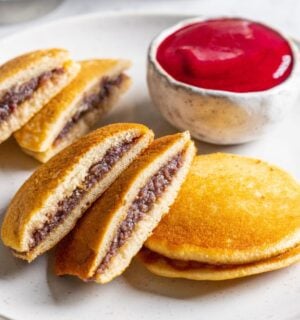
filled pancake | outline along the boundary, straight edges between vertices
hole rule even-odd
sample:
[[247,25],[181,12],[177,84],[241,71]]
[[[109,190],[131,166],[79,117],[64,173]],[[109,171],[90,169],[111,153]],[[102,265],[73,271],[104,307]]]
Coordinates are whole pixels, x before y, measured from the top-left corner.
[[76,75],[80,69],[80,65],[70,59],[68,51],[61,49],[49,49],[47,50],[40,50],[28,53],[11,60],[7,62],[0,67],[0,143],[8,138],[13,133],[22,127],[28,121],[53,97],[67,85]]
[[187,132],[157,139],[151,144],[147,150],[128,167],[107,191],[94,204],[79,222],[74,230],[59,244],[56,256],[56,274],[61,275],[69,274],[75,275],[84,280],[92,280],[104,284],[123,272],[160,220],[162,216],[168,212],[169,207],[173,202],[184,180],[194,156],[195,150]]
[[96,122],[100,120],[116,103],[119,98],[128,88],[130,84],[130,79],[124,72],[130,64],[127,60],[99,59],[97,60],[88,60],[80,62],[81,70],[69,85],[56,96],[38,113],[24,126],[20,130],[15,133],[15,138],[25,152],[33,156],[44,163],[55,154],[92,129]]
[[5,244],[13,249],[14,254],[19,257],[30,261],[40,254],[48,250],[58,242],[73,228],[77,221],[87,209],[109,186],[128,165],[147,147],[153,138],[153,133],[143,125],[126,124],[113,124],[94,131],[88,135],[83,137],[54,157],[48,162],[37,169],[33,174],[23,185],[13,199],[6,213],[2,227],[2,239]]

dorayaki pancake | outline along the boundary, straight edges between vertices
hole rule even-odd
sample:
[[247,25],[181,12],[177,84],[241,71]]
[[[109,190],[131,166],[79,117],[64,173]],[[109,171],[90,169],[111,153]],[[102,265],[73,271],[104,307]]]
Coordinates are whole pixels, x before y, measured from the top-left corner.
[[57,248],[55,267],[56,275],[74,275],[84,280],[91,280],[101,283],[109,282],[124,271],[133,257],[140,249],[147,238],[159,222],[163,215],[167,213],[177,194],[187,174],[195,153],[195,147],[191,141],[188,132],[163,137],[156,140],[126,169],[112,185],[94,204],[86,213],[69,235],[61,241]]
[[19,129],[28,121],[53,97],[67,85],[76,75],[80,69],[80,65],[72,61],[68,51],[63,49],[50,49],[46,50],[40,50],[28,53],[9,61],[0,67],[0,143],[8,138],[14,132]]
[[300,243],[300,186],[290,175],[279,168],[262,161],[235,155],[218,153],[196,157],[189,174],[177,198],[168,215],[164,217],[152,235],[144,245],[151,250],[172,259],[185,260],[193,260],[204,263],[215,264],[240,264],[249,263],[275,256],[292,248]]
[[212,265],[194,261],[175,260],[168,258],[144,248],[140,251],[137,257],[146,267],[151,272],[158,275],[173,278],[182,278],[194,280],[212,280],[212,281],[233,279],[257,274],[275,270],[286,267],[296,262],[300,261],[300,246],[296,247],[276,256],[251,263],[236,265]]
[[12,200],[6,212],[2,226],[1,234],[4,244],[13,249],[13,253],[18,257],[30,261],[51,248],[61,240],[75,225],[77,221],[93,203],[118,177],[142,151],[146,149],[153,139],[153,132],[143,125],[130,123],[122,123],[109,125],[96,130],[78,140],[55,156],[45,164],[41,165],[21,187]]
[[81,67],[80,71],[70,84],[67,86],[57,95],[23,127],[15,133],[15,137],[20,146],[28,153],[44,163],[55,154],[81,136],[89,132],[95,123],[112,108],[122,93],[126,91],[131,83],[129,77],[124,74],[125,69],[129,68],[130,62],[126,60],[96,59],[79,62]]

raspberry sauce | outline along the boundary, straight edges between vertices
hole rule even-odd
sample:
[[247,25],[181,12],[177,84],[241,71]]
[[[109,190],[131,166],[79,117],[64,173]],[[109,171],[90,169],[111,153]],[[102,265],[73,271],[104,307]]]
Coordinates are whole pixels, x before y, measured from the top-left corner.
[[251,92],[267,90],[283,82],[290,75],[293,65],[293,53],[287,40],[274,30],[262,24],[238,18],[223,18],[194,23],[177,30],[162,41],[158,48],[156,58],[163,69],[177,80],[197,87],[235,92]]

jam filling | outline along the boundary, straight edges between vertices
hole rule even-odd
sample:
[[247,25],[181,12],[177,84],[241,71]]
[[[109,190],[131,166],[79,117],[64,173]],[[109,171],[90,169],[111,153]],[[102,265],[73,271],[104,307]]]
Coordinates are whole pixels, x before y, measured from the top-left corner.
[[31,98],[34,92],[48,81],[53,79],[55,76],[60,75],[64,73],[64,68],[58,68],[42,73],[41,75],[30,80],[20,85],[17,85],[11,88],[4,94],[0,100],[0,122],[7,120],[11,114],[15,111],[17,107],[25,101]]
[[49,213],[45,222],[42,227],[33,231],[30,244],[30,248],[31,250],[44,240],[51,231],[57,226],[64,221],[64,220],[80,202],[87,192],[107,174],[121,157],[136,143],[139,138],[135,137],[130,140],[125,140],[118,146],[110,148],[105,154],[101,160],[95,163],[90,167],[86,176],[82,184],[74,189],[71,195],[59,201],[55,212]]
[[176,31],[163,40],[158,48],[156,57],[158,62],[165,71],[177,80],[197,87],[235,92],[251,92],[267,90],[281,83],[289,77],[293,66],[293,53],[288,41],[276,31],[260,23],[238,18],[224,18],[203,21],[188,25]]
[[135,226],[151,209],[156,201],[157,201],[166,189],[171,183],[174,176],[182,165],[183,163],[183,153],[181,152],[174,157],[153,176],[149,180],[146,184],[140,191],[128,210],[125,220],[122,222],[117,231],[104,258],[103,258],[96,271],[96,274],[100,274],[104,272],[112,258],[115,256],[118,250],[132,234]]
[[98,109],[101,102],[102,102],[110,96],[112,92],[113,88],[120,86],[120,85],[124,79],[124,75],[120,74],[117,78],[114,79],[104,78],[101,83],[99,89],[97,93],[90,94],[84,97],[76,113],[72,117],[65,125],[61,131],[55,139],[53,145],[57,145],[70,131],[85,115],[93,110]]

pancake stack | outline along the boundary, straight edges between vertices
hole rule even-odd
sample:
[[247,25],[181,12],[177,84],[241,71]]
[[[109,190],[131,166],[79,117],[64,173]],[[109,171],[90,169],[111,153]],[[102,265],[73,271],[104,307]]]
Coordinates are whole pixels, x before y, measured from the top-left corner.
[[13,135],[24,152],[32,156],[41,162],[46,162],[56,154],[84,135],[90,132],[98,121],[109,112],[119,99],[130,87],[131,79],[125,72],[130,67],[130,61],[119,59],[95,59],[76,62],[71,59],[68,50],[54,48],[34,51],[21,55],[7,62],[0,66],[0,144]]
[[2,224],[1,234],[4,244],[13,250],[14,255],[30,262],[40,255],[50,249],[72,230],[78,220],[93,203],[142,152],[149,146],[153,139],[153,132],[143,125],[124,123],[120,124],[113,124],[100,128],[81,138],[49,160],[46,164],[41,165],[21,187],[13,198],[8,208]]
[[94,204],[85,214],[70,234],[59,244],[56,254],[55,270],[58,275],[74,275],[84,280],[91,280],[100,283],[105,283],[110,281],[125,270],[163,216],[168,213],[170,207],[174,201],[182,184],[185,179],[195,154],[194,144],[190,140],[189,132],[184,132],[156,139],[119,177],[103,195]]
[[139,254],[139,258],[146,267],[155,274],[168,277],[201,280],[221,280],[242,277],[282,268],[300,260],[300,188],[298,183],[288,174],[282,170],[259,160],[233,155],[220,153],[204,156],[196,156],[188,176],[176,200],[169,213],[162,220]]
[[163,216],[168,213],[188,173],[195,154],[195,148],[188,132],[179,133],[159,138],[153,141],[153,132],[145,126],[139,124],[121,123],[106,126],[96,130],[81,138],[39,167],[21,187],[12,200],[5,215],[1,230],[1,237],[5,245],[11,248],[15,256],[30,262],[58,244],[55,267],[57,275],[75,275],[84,280],[91,280],[101,283],[109,282],[125,270]]
[[131,79],[123,72],[130,66],[130,62],[126,60],[102,59],[79,61],[80,68],[79,72],[69,85],[64,88],[61,92],[52,99],[32,118],[18,131],[14,135],[18,143],[26,153],[34,157],[41,162],[46,162],[53,156],[79,138],[90,131],[93,127],[116,103],[122,95],[130,87]]

